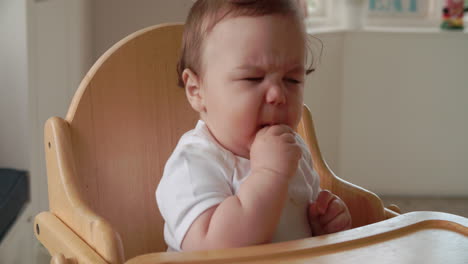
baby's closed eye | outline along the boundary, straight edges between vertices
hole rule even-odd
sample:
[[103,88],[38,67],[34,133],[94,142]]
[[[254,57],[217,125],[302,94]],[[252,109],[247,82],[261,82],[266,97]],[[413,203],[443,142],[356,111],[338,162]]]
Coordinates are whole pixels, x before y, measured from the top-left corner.
[[263,76],[257,76],[255,77],[250,77],[244,78],[244,80],[252,82],[261,82],[265,79],[264,78]]
[[[264,78],[263,76],[252,76],[254,77],[249,77],[243,78],[243,80],[251,82],[261,82],[265,79]],[[302,83],[302,81],[298,79],[289,77],[285,77],[284,79],[283,77],[283,81],[294,84],[298,84]]]
[[300,80],[293,78],[284,78],[284,81],[295,84],[300,84],[301,82]]

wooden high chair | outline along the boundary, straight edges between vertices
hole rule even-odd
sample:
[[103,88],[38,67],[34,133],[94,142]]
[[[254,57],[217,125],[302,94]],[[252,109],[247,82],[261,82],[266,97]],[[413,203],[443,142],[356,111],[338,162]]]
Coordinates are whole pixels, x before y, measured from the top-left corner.
[[[236,249],[186,253],[165,253],[166,245],[163,238],[163,221],[155,200],[155,190],[161,177],[164,165],[181,135],[194,127],[198,117],[186,101],[184,89],[177,87],[176,63],[179,55],[183,25],[177,24],[165,24],[141,30],[120,41],[104,54],[87,73],[74,97],[65,119],[53,116],[45,123],[45,146],[47,165],[50,211],[41,213],[35,217],[34,233],[52,255],[52,263],[187,263],[284,262],[295,263],[330,257],[334,261],[347,259],[347,263],[357,263],[373,254],[388,254],[406,247],[391,242],[407,233],[425,237],[427,230],[445,230],[440,237],[453,241],[456,254],[460,249],[455,243],[467,246],[467,219],[447,214],[435,213],[415,213],[400,216],[396,206],[391,210],[385,208],[377,195],[336,177],[323,160],[318,146],[309,109],[304,105],[303,117],[298,130],[309,146],[313,157],[314,167],[321,179],[321,187],[330,190],[342,198],[349,207],[355,229],[334,234],[294,241]],[[461,256],[468,259],[468,246]],[[402,245],[411,243],[403,239]]]

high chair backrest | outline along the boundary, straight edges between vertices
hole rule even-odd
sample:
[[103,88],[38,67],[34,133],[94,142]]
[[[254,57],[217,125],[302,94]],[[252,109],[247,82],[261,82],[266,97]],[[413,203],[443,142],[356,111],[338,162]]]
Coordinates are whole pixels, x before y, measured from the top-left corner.
[[[166,250],[163,235],[163,221],[155,200],[155,191],[163,171],[164,165],[181,135],[195,126],[199,115],[192,110],[185,97],[184,89],[177,86],[176,64],[178,60],[183,28],[181,24],[165,24],[138,31],[117,43],[98,60],[85,77],[74,97],[65,120],[56,117],[48,120],[45,130],[45,141],[48,175],[50,210],[108,262],[117,263],[141,254]],[[322,185],[345,196],[345,202],[349,203],[355,226],[383,220],[382,213],[361,215],[361,208],[370,207],[367,199],[360,200],[355,211],[351,201],[358,196],[340,193],[342,181],[337,180],[322,160],[315,138],[310,112],[304,107],[304,117],[298,129],[311,148],[316,168],[322,179]],[[372,198],[371,205],[381,206],[380,200]]]
[[[163,221],[155,202],[155,190],[158,184],[166,161],[181,135],[195,126],[198,116],[186,102],[184,89],[177,86],[176,66],[180,49],[183,25],[174,24],[157,26],[139,31],[127,37],[115,45],[101,57],[86,75],[74,97],[66,117],[67,124],[60,126],[60,120],[50,120],[46,128],[46,140],[53,133],[47,133],[53,126],[62,127],[65,137],[69,137],[69,149],[64,150],[73,153],[70,162],[74,168],[73,187],[85,207],[108,222],[119,234],[109,235],[117,240],[120,234],[126,259],[145,253],[167,250],[163,238]],[[53,193],[49,193],[51,210],[81,235],[93,247],[96,242],[88,226],[92,224],[94,218],[90,216],[89,223],[83,225],[83,219],[66,205],[61,206],[63,197],[56,197]]]

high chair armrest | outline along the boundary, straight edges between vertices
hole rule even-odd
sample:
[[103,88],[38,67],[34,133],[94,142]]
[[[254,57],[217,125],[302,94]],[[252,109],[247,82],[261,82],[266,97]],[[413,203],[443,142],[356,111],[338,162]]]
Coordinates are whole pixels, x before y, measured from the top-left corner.
[[[395,208],[390,206],[386,208],[385,209],[385,218],[388,219],[393,218],[393,217],[401,215],[401,211],[397,211],[392,208]],[[398,206],[397,208],[399,209]]]
[[48,119],[45,126],[44,137],[46,156],[48,180],[48,188],[50,212],[52,214],[63,223],[83,241],[106,261],[110,263],[124,263],[123,247],[120,236],[106,219],[95,213],[84,198],[80,189],[80,175],[77,174],[75,161],[72,150],[73,148],[71,140],[70,127],[69,123],[58,117],[53,117]]
[[352,219],[353,227],[358,227],[381,221],[387,219],[383,204],[379,197],[375,194],[365,189],[344,180],[334,174],[325,161],[322,156],[317,140],[311,113],[309,108],[304,104],[301,121],[299,124],[297,130],[308,146],[312,156],[314,170],[320,175],[320,185],[322,189],[326,189],[338,196],[345,202],[349,209]]
[[389,219],[397,216],[401,214],[402,213],[398,213],[393,210],[390,208],[385,208],[385,215],[386,219]]
[[34,233],[37,238],[47,249],[52,256],[60,256],[61,261],[57,263],[77,263],[104,264],[108,263],[77,235],[57,217],[53,214],[49,212],[42,212],[35,217],[34,226]]
[[398,206],[394,204],[391,204],[387,206],[387,210],[388,209],[398,214],[401,214],[401,210]]

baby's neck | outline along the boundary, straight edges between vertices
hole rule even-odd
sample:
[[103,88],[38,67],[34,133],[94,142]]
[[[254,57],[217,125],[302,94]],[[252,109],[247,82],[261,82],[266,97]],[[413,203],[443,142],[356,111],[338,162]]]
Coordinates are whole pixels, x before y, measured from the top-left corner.
[[204,122],[206,127],[208,131],[212,137],[216,142],[216,143],[224,149],[230,152],[234,155],[245,159],[250,159],[250,153],[247,149],[247,151],[240,151],[242,150],[237,151],[233,149],[228,147],[219,140],[211,130],[210,127],[209,123],[207,123],[200,115],[200,120]]

